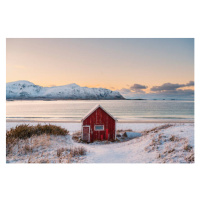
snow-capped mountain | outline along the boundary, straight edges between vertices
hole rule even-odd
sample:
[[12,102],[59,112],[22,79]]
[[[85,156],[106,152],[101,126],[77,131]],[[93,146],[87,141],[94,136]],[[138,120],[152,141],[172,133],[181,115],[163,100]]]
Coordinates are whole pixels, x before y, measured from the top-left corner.
[[103,88],[95,88],[81,87],[75,83],[67,85],[62,86],[48,87],[44,87],[37,85],[34,84],[28,81],[17,81],[15,82],[10,82],[6,84],[6,99],[94,99],[92,100],[99,99],[124,99],[124,97],[118,92]]

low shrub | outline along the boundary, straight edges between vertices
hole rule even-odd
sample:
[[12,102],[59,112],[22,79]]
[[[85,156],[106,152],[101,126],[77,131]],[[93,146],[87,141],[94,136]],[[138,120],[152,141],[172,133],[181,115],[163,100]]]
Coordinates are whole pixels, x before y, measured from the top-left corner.
[[60,157],[64,151],[68,151],[67,150],[66,148],[59,148],[61,149],[57,149],[57,156]]
[[177,137],[174,135],[172,135],[169,139],[170,141],[174,142],[178,142],[183,139],[180,139],[182,138]]
[[192,146],[191,146],[188,144],[184,146],[184,150],[187,151],[191,151],[192,150]]
[[72,139],[76,142],[80,142],[81,140],[81,132],[77,132],[72,135]]
[[85,149],[87,148],[82,147],[78,147],[78,154],[81,155],[86,155],[87,150]]
[[49,160],[47,159],[43,159],[39,160],[39,163],[49,163]]
[[32,152],[33,150],[31,146],[27,144],[26,143],[24,147],[25,153]]
[[57,149],[57,157],[60,157],[66,154],[66,153],[71,155],[71,157],[82,156],[82,155],[86,155],[87,150],[85,149],[87,148],[85,148],[81,146],[82,147],[67,148],[63,148]]
[[15,139],[13,138],[22,139],[26,139],[31,137],[34,135],[38,136],[43,134],[52,135],[66,135],[69,133],[68,130],[65,129],[55,125],[41,125],[39,124],[35,126],[26,125],[25,123],[25,125],[21,125],[14,127],[16,128],[11,128],[10,130],[6,132],[6,138],[9,142],[13,142],[11,141]]
[[170,141],[175,141],[176,138],[173,134],[170,138]]
[[170,153],[171,153],[175,151],[174,147],[173,149],[171,149],[167,152]]
[[194,163],[195,159],[194,156],[194,152],[191,152],[193,153],[184,159],[189,163]]
[[[68,134],[68,130],[65,129],[58,126],[52,125],[41,125],[39,124],[35,126],[25,125],[20,125],[10,129],[10,130],[6,132],[6,155],[7,155],[12,152],[14,146],[22,139],[24,140],[29,138],[33,136],[38,136],[46,134],[47,135],[66,135]],[[25,150],[26,152],[31,151],[27,145],[25,148]]]

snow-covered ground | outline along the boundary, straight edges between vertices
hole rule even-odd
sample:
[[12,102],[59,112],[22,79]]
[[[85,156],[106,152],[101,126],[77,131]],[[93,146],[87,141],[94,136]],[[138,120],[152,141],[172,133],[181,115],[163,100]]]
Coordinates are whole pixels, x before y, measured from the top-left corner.
[[[48,136],[45,140],[45,136],[38,136],[42,138],[38,142],[44,141],[41,145],[33,148],[40,148],[34,153],[24,155],[16,153],[7,157],[7,162],[27,162],[32,159],[35,162],[40,162],[41,159],[46,159],[50,162],[59,162],[59,159],[56,153],[58,149],[62,148],[83,147],[87,150],[87,154],[76,159],[72,162],[89,163],[171,163],[169,162],[179,163],[193,162],[194,150],[194,123],[170,124],[171,125],[156,123],[117,123],[117,129],[123,129],[121,130],[131,129],[135,132],[140,132],[142,136],[125,142],[108,144],[100,144],[94,143],[88,144],[78,143],[73,141],[71,135],[65,136]],[[72,135],[75,131],[80,131],[81,123],[52,123],[68,129]],[[20,123],[7,123],[7,130],[15,126]],[[28,123],[33,125],[38,123]],[[42,148],[42,144],[46,147]]]
[[182,138],[186,138],[188,141],[190,145],[194,147],[194,124],[192,123],[179,123],[181,124],[177,124],[169,129],[166,129],[162,131],[166,136],[169,136],[174,134],[175,135],[178,137]]
[[[165,124],[163,123],[117,123],[117,130],[126,130],[131,129],[136,132],[140,132],[146,130],[152,129],[153,128]],[[70,123],[66,122],[68,123],[51,123],[51,124],[59,126],[68,130],[70,134],[72,134],[76,132],[81,130],[81,123]],[[9,130],[10,128],[14,128],[18,125],[23,124],[36,125],[39,123],[37,122],[7,122],[6,125],[6,129]],[[48,122],[46,123],[42,122],[39,124],[49,124]]]
[[[174,124],[170,127],[165,129],[165,128],[158,131],[154,130],[145,135],[144,133],[149,129],[150,130],[161,125],[159,124],[151,124],[151,129],[149,124],[147,124],[147,128],[143,123],[143,129],[140,127],[137,128],[138,123],[134,125],[136,126],[132,125],[133,130],[139,130],[143,133],[143,136],[138,138],[133,139],[127,142],[113,144],[101,145],[92,145],[94,144],[87,145],[83,145],[88,149],[89,153],[87,157],[85,158],[84,162],[95,163],[150,163],[157,162],[155,163],[170,162],[178,162],[182,163],[186,162],[185,158],[189,157],[191,153],[183,150],[188,141],[190,146],[194,147],[194,124]],[[157,136],[158,138],[160,134],[167,141],[161,140],[160,144],[152,144],[152,142]],[[170,141],[170,137],[174,135],[180,139],[180,141]],[[173,146],[174,151],[170,152],[172,149]]]

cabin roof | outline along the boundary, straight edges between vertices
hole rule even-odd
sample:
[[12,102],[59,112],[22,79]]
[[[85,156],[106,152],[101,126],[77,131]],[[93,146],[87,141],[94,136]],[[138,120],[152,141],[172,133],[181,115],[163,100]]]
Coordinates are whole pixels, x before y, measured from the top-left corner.
[[108,115],[116,121],[118,120],[114,117],[108,112],[99,104],[98,104],[90,110],[82,119],[81,121],[83,121],[94,112],[99,108],[100,108],[105,111]]

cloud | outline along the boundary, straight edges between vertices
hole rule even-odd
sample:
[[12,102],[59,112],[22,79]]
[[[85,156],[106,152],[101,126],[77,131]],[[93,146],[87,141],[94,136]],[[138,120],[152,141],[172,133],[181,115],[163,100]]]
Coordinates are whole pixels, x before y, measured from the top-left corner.
[[164,85],[158,86],[153,86],[151,89],[151,91],[155,92],[170,91],[175,91],[179,88],[191,86],[194,86],[194,81],[190,81],[189,83],[185,84],[180,84],[166,83],[162,84]]
[[122,88],[121,91],[126,92],[131,92],[131,90],[130,89]]
[[194,86],[194,81],[190,81],[188,84],[185,85],[189,86]]
[[126,88],[122,88],[122,89],[116,91],[118,91],[122,94],[126,94],[131,93],[131,90]]
[[115,90],[121,93],[120,94],[126,98],[130,99],[145,98],[146,93],[145,92],[141,90],[133,91],[127,88],[123,88],[119,90]]
[[131,86],[130,89],[131,91],[139,93],[145,93],[143,90],[148,88],[148,86],[143,85],[139,84],[135,84]]
[[178,84],[166,83],[162,84],[164,85],[158,86],[153,86],[151,89],[151,91],[161,91],[172,90],[176,90],[178,88],[186,86],[183,84]]
[[168,95],[178,95],[185,96],[189,96],[192,95],[190,96],[194,95],[194,90],[188,89],[184,90],[180,89],[177,90],[163,91],[157,94]]
[[116,90],[119,91],[125,98],[134,99],[140,98],[147,99],[194,99],[194,90],[192,89],[178,89],[181,88],[193,86],[194,86],[194,81],[190,81],[189,83],[185,84],[178,84],[166,83],[160,86],[154,86],[151,88],[151,92],[147,93],[144,91],[143,90],[147,88],[147,86],[138,84],[135,84],[129,88],[123,88],[120,90]]
[[164,91],[157,93],[149,92],[151,93],[137,93],[130,91],[129,93],[128,90],[122,89],[124,90],[118,90],[125,98],[134,99],[140,98],[145,99],[194,99],[194,90],[188,89],[189,90],[184,90],[180,89],[173,91]]

